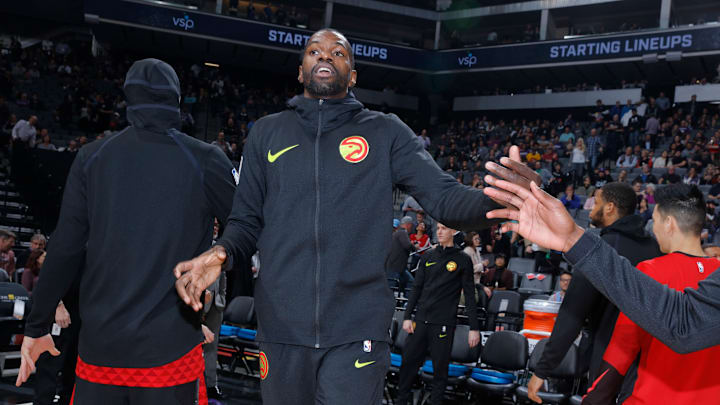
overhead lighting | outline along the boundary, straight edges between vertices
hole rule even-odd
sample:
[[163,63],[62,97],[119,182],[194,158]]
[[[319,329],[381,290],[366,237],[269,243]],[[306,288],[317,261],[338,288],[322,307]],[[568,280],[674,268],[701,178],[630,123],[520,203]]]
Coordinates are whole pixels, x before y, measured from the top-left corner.
[[720,101],[711,101],[710,104],[714,104],[716,105],[720,104]]
[[220,65],[216,63],[206,62],[205,61],[204,65],[209,67],[218,68],[220,67]]

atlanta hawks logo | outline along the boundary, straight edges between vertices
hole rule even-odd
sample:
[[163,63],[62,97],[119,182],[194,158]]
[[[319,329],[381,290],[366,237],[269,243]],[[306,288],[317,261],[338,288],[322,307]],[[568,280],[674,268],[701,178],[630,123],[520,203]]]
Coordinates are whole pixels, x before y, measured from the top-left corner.
[[266,379],[269,370],[268,367],[268,361],[266,355],[262,350],[259,355],[260,376],[262,380]]
[[342,158],[348,162],[353,163],[358,163],[362,161],[367,157],[369,150],[369,145],[365,138],[358,136],[351,136],[343,139],[339,146],[339,151]]

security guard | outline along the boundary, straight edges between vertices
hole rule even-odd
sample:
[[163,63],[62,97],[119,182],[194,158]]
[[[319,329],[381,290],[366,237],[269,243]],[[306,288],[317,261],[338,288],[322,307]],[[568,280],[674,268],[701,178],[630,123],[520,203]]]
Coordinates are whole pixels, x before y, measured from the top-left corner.
[[[457,309],[460,297],[461,287],[465,294],[470,327],[468,342],[470,347],[476,347],[480,339],[473,280],[473,266],[470,257],[454,244],[453,235],[456,231],[438,223],[437,228],[437,238],[440,246],[425,254],[419,263],[414,286],[404,315],[403,329],[409,334],[403,353],[403,359],[399,379],[399,392],[396,404],[403,405],[407,403],[413,383],[419,368],[425,360],[425,354],[429,349],[433,365],[434,374],[430,404],[441,404],[448,375],[448,370],[456,322]],[[414,322],[410,320],[412,313],[417,305],[417,311]]]

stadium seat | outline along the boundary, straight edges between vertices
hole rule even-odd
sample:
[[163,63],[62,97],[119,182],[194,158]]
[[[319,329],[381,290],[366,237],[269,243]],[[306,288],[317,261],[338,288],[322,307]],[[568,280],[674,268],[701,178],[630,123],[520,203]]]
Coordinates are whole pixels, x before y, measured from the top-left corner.
[[494,291],[487,308],[488,315],[488,319],[485,330],[493,331],[498,328],[502,329],[519,330],[522,322],[521,304],[522,298],[519,293],[512,291]]
[[512,331],[501,331],[491,334],[481,352],[481,360],[485,367],[473,371],[471,375],[466,381],[466,386],[471,393],[483,393],[495,397],[502,397],[514,391],[517,386],[516,379],[507,378],[509,374],[514,375],[525,368],[528,360],[528,342],[524,336]]
[[535,267],[536,263],[534,259],[515,257],[511,257],[508,264],[508,269],[514,272],[523,274],[528,273],[532,273],[535,271]]
[[[571,345],[569,350],[563,359],[560,365],[550,372],[549,377],[555,379],[559,379],[565,383],[569,380],[575,380],[571,385],[570,392],[562,392],[556,388],[551,384],[551,389],[548,393],[542,391],[538,393],[544,403],[557,404],[565,403],[572,394],[577,390],[578,382],[577,380],[580,373],[579,357],[576,345]],[[530,357],[527,369],[529,373],[534,371],[541,357],[548,339],[543,339],[537,343]],[[528,391],[526,386],[519,386],[516,391],[518,397],[527,400],[528,398]]]
[[552,291],[553,283],[553,279],[550,275],[538,273],[531,273],[523,275],[518,292],[521,294],[531,295],[540,294],[548,294]]
[[224,314],[223,320],[226,325],[222,326],[218,342],[220,346],[219,349],[219,354],[224,353],[230,357],[229,366],[230,371],[234,372],[237,366],[241,363],[247,375],[257,375],[257,370],[249,365],[246,355],[251,354],[259,353],[259,349],[255,339],[255,329],[256,321],[254,305],[254,297],[240,296],[234,298],[226,308]]
[[528,299],[544,300],[548,300],[550,297],[550,295],[548,294],[537,294],[530,296]]

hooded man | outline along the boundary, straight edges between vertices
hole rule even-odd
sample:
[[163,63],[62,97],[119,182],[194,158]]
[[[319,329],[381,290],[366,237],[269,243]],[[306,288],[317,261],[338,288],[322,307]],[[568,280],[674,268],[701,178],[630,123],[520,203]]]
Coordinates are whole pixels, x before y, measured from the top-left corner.
[[206,404],[203,373],[202,340],[200,316],[182,303],[173,287],[175,282],[172,269],[176,262],[195,256],[211,247],[214,217],[225,223],[235,187],[235,170],[220,149],[180,133],[180,83],[172,67],[158,59],[144,59],[134,63],[127,74],[124,86],[128,104],[127,113],[130,126],[116,134],[84,146],[75,158],[66,183],[59,221],[43,269],[43,274],[33,294],[33,309],[26,323],[25,338],[21,349],[22,359],[17,385],[27,380],[39,355],[46,351],[58,355],[49,333],[57,304],[77,275],[81,272],[79,309],[81,320],[74,405],[157,404]]

